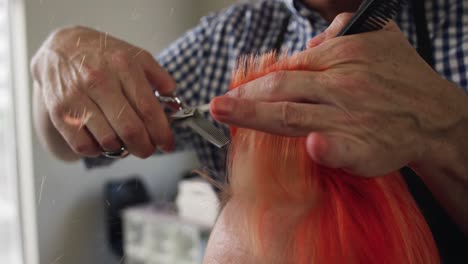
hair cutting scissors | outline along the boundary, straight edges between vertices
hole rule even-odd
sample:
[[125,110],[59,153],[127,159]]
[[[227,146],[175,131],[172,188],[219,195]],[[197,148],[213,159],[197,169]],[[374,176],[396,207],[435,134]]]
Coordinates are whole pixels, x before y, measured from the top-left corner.
[[[173,111],[168,116],[169,121],[178,125],[188,127],[212,144],[219,148],[222,148],[229,144],[230,140],[224,133],[224,131],[218,128],[211,122],[204,117],[202,114],[209,111],[209,104],[195,107],[187,106],[180,97],[176,95],[168,96],[163,96],[156,90],[154,90],[154,94],[165,107]],[[129,152],[125,147],[121,147],[118,151],[112,152],[103,152],[102,155],[108,158],[117,159],[122,159],[128,156]]]

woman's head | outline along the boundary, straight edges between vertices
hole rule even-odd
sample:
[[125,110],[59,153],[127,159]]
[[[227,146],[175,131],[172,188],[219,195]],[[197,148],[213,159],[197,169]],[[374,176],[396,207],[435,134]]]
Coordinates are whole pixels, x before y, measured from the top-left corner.
[[[318,165],[309,158],[305,148],[305,138],[293,138],[273,135],[246,129],[232,129],[232,143],[228,165],[229,185],[224,189],[228,197],[210,238],[204,263],[382,263],[437,263],[437,252],[429,230],[398,173],[375,179],[369,179],[350,174],[338,169],[329,169]],[[300,54],[277,62],[275,54],[268,54],[261,58],[244,60],[233,78],[232,89],[248,81],[277,70],[308,70],[306,65],[301,64]]]
[[[288,241],[290,234],[294,233],[299,221],[303,215],[314,207],[314,194],[307,191],[312,188],[313,178],[292,177],[287,180],[288,175],[299,175],[311,170],[311,163],[304,159],[306,156],[305,149],[288,153],[285,149],[298,149],[299,145],[304,145],[303,140],[291,138],[289,140],[262,133],[251,133],[247,130],[239,129],[233,138],[229,168],[229,184],[224,191],[229,193],[211,236],[205,263],[284,263],[291,245],[295,241]],[[264,144],[268,144],[271,148],[262,148]],[[271,155],[270,151],[275,152],[277,155]],[[301,166],[290,166],[297,163]]]

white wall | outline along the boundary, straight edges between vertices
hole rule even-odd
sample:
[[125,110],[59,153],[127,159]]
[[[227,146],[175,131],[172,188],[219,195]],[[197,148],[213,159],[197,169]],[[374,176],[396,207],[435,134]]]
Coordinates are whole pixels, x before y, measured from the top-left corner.
[[[102,192],[103,184],[110,179],[120,178],[132,174],[142,175],[154,195],[162,196],[175,191],[177,178],[185,171],[198,166],[193,154],[177,154],[143,161],[131,158],[120,162],[108,168],[90,171],[86,171],[81,164],[65,164],[57,161],[44,151],[34,136],[33,148],[35,183],[35,194],[37,202],[38,243],[41,264],[120,263],[110,253],[105,244]],[[197,23],[200,17],[209,11],[221,8],[234,0],[104,0],[25,0],[26,8],[26,26],[28,42],[28,57],[31,57],[51,30],[64,25],[77,24],[92,26],[154,52],[159,51],[183,32]]]

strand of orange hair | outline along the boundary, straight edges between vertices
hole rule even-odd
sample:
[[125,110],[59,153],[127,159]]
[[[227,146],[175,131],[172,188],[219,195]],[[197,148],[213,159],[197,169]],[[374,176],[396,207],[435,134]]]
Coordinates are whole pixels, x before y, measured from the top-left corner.
[[[401,176],[396,172],[383,177],[369,179],[348,173],[342,170],[325,168],[314,163],[309,157],[305,148],[305,138],[294,138],[272,135],[247,129],[231,128],[233,142],[229,158],[228,171],[232,192],[245,188],[251,188],[256,197],[251,199],[252,209],[246,222],[246,227],[251,229],[251,239],[254,250],[259,256],[268,255],[268,238],[264,229],[267,211],[278,206],[301,205],[303,210],[287,240],[289,245],[281,252],[290,262],[299,264],[314,263],[439,263],[439,256],[430,231],[423,217],[411,196]],[[277,58],[276,54],[270,53],[263,56],[240,59],[238,70],[234,71],[231,89],[275,71],[302,70],[309,70],[300,53],[290,57]],[[250,175],[247,180],[245,174]]]

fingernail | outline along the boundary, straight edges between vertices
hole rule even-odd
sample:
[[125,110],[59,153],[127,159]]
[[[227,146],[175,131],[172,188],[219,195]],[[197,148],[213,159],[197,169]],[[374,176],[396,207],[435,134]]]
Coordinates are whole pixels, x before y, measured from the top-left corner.
[[226,96],[223,96],[213,99],[211,109],[212,110],[214,114],[221,115],[229,115],[233,112],[235,103],[235,99],[230,98]]
[[165,138],[164,136],[164,143],[158,146],[158,150],[159,150],[165,153],[168,153],[173,151],[175,147],[175,141],[173,135],[169,133]]
[[165,154],[169,153],[165,150],[165,147],[161,146],[157,146],[157,150],[162,153]]
[[159,146],[157,147],[159,151],[160,151],[167,154],[168,153],[172,152],[174,149],[174,145],[170,144],[169,145]]

